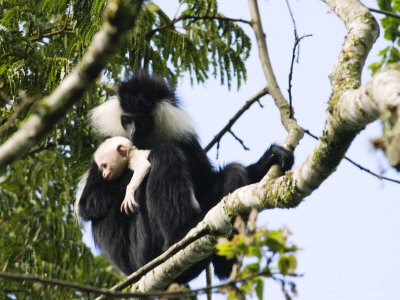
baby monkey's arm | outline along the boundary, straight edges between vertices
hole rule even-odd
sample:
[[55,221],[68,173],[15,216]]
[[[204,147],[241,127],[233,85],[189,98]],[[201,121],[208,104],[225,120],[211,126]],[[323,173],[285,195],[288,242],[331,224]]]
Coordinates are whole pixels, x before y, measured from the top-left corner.
[[128,167],[133,171],[133,175],[131,180],[127,187],[125,197],[121,205],[121,212],[124,212],[128,215],[135,212],[135,208],[140,205],[135,201],[134,196],[135,192],[142,182],[145,176],[149,173],[151,165],[148,159],[149,153],[150,155],[150,150],[140,150],[133,148],[129,152],[129,163]]

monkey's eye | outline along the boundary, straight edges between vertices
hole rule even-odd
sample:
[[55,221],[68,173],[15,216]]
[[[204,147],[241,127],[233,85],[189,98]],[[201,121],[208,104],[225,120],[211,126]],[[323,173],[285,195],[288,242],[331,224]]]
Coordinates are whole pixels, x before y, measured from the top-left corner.
[[100,167],[102,171],[105,169],[107,169],[107,165],[108,164],[104,163],[103,164],[102,163]]
[[132,123],[132,121],[130,117],[125,115],[124,115],[122,116],[121,117],[121,125],[125,128],[127,124]]

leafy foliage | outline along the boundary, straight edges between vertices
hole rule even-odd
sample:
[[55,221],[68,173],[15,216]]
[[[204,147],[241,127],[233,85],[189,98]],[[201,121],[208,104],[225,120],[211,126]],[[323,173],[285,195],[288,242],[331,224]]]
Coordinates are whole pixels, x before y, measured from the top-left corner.
[[[131,30],[122,43],[119,52],[107,66],[97,84],[88,91],[86,97],[76,104],[48,136],[23,159],[0,171],[0,270],[68,280],[101,287],[110,286],[120,278],[120,274],[116,271],[101,257],[94,258],[90,250],[82,241],[81,228],[74,219],[73,210],[75,187],[80,176],[89,164],[96,140],[86,121],[88,110],[112,94],[114,83],[127,76],[136,69],[146,69],[177,81],[182,74],[188,72],[193,82],[203,82],[211,75],[219,78],[228,85],[235,79],[240,83],[246,76],[244,62],[249,55],[250,41],[238,24],[219,14],[216,0],[179,0],[180,12],[173,20],[153,2],[146,2],[136,28]],[[0,143],[4,142],[34,110],[37,100],[51,93],[80,61],[90,43],[93,36],[99,29],[102,23],[105,0],[86,1],[82,0],[0,0]],[[56,299],[85,298],[86,296],[67,289],[6,280],[0,280],[0,298],[21,299]]]
[[238,216],[235,222],[235,227],[238,232],[231,241],[222,238],[217,246],[217,254],[225,256],[229,259],[236,258],[238,262],[237,268],[231,276],[231,280],[232,284],[227,287],[225,292],[228,292],[228,299],[245,299],[245,294],[255,293],[259,299],[263,299],[263,289],[264,285],[263,278],[270,278],[279,282],[285,295],[286,299],[291,299],[291,295],[297,295],[295,283],[286,279],[290,276],[293,277],[298,276],[295,272],[297,264],[295,254],[298,250],[297,246],[289,244],[288,237],[290,233],[287,229],[279,230],[268,230],[264,227],[256,228],[257,211],[253,210],[249,217],[248,225]]
[[[400,61],[400,32],[399,28],[400,24],[400,19],[389,16],[387,16],[381,20],[381,25],[384,30],[384,38],[392,43],[377,54],[381,57],[380,61],[374,63],[369,66],[373,73],[374,73],[380,70],[387,64],[394,63]],[[400,15],[400,2],[396,0],[378,0],[377,2],[379,6],[382,10],[395,13]]]

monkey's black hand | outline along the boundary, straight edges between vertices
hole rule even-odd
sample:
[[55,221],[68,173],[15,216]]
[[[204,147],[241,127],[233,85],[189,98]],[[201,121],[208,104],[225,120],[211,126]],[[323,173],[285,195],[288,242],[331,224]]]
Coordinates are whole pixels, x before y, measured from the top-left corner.
[[262,156],[257,163],[248,166],[247,169],[250,182],[253,183],[260,181],[266,173],[267,173],[271,166],[276,164],[280,166],[282,172],[285,172],[291,168],[293,164],[294,160],[294,156],[292,151],[289,151],[278,145],[273,144]]
[[269,150],[272,156],[271,165],[278,164],[283,172],[285,172],[290,169],[293,165],[294,161],[294,155],[292,151],[287,150],[280,146],[273,144],[270,148]]

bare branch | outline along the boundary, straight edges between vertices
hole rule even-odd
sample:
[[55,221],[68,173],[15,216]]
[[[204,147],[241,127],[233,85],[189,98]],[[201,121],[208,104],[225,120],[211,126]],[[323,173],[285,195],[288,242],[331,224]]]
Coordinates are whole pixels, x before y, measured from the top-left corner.
[[184,15],[186,16],[182,16],[175,18],[168,24],[163,25],[156,28],[146,33],[146,38],[149,39],[157,32],[159,32],[174,26],[177,23],[183,20],[188,20],[188,19],[193,21],[202,20],[216,20],[230,22],[238,22],[245,23],[251,26],[251,22],[247,21],[248,20],[230,18],[218,16],[190,16]]
[[373,12],[386,15],[387,16],[392,17],[398,19],[400,19],[400,15],[398,15],[392,12],[384,10],[380,10],[372,8],[367,8],[372,12]]
[[[344,156],[344,159],[361,170],[361,171],[365,171],[367,173],[379,179],[389,181],[391,182],[400,184],[400,180],[398,180],[383,176],[376,173],[370,170],[358,163],[346,156]],[[318,140],[318,137],[311,133],[308,129],[304,129],[304,132],[308,135],[316,140]]]
[[227,131],[233,136],[235,140],[239,142],[245,151],[251,150],[244,144],[244,141],[237,136],[232,130]]
[[57,35],[64,33],[66,34],[69,33],[77,33],[74,30],[66,28],[64,28],[57,31],[52,32],[41,35],[43,36],[35,37],[31,37],[29,40],[33,42],[38,41],[44,38],[46,38]]
[[294,63],[296,55],[295,53],[301,40],[304,38],[312,36],[313,35],[305,35],[299,38],[298,39],[297,34],[295,31],[295,42],[293,47],[291,64],[290,66],[290,70],[288,78],[288,94],[289,98],[290,114],[290,118],[294,118],[293,114],[292,97],[292,79],[293,75]]
[[0,278],[9,279],[9,280],[26,281],[37,282],[42,283],[48,285],[54,285],[69,288],[83,292],[99,294],[103,294],[103,295],[123,298],[129,296],[135,297],[144,296],[139,293],[131,293],[130,295],[127,293],[117,292],[102,288],[95,288],[91,286],[74,283],[69,281],[61,280],[57,279],[47,278],[25,274],[19,274],[4,272],[0,272]]
[[[294,118],[291,117],[292,113],[289,105],[282,93],[280,89],[272,69],[272,66],[270,62],[266,41],[265,34],[262,27],[260,15],[257,0],[248,0],[250,11],[252,18],[252,26],[255,33],[259,52],[259,56],[267,83],[267,88],[269,93],[273,98],[277,107],[280,111],[282,123],[288,132],[288,136],[283,146],[288,149],[293,151],[296,147],[304,134],[301,128],[297,124]],[[277,175],[278,170],[276,168],[272,168],[272,172]]]
[[119,42],[123,34],[134,25],[137,16],[143,1],[115,0],[110,2],[106,9],[107,13],[106,17],[107,21],[102,25],[102,29],[95,35],[87,53],[83,57],[81,63],[65,79],[52,94],[39,102],[34,112],[29,118],[13,136],[0,146],[0,169],[25,155],[36,144],[49,133],[58,120],[61,119],[74,102],[80,99],[84,93],[93,83],[112,56],[118,49]]
[[225,133],[229,132],[234,124],[243,114],[245,112],[256,102],[258,102],[260,98],[267,94],[268,94],[268,92],[267,88],[265,88],[259,92],[245,103],[236,114],[232,117],[224,128],[220,130],[220,131],[209,143],[204,149],[207,152],[219,141],[221,140]]
[[[299,190],[307,194],[311,193],[315,189],[332,173],[340,162],[355,136],[370,122],[377,118],[377,110],[371,110],[374,102],[371,98],[365,99],[365,103],[359,103],[359,99],[354,98],[358,92],[360,98],[367,96],[365,90],[357,89],[360,83],[361,71],[368,53],[378,34],[378,25],[367,9],[358,0],[326,0],[327,5],[342,19],[349,31],[347,35],[337,64],[330,76],[333,88],[326,126],[314,150],[303,164],[294,171],[293,177]],[[349,94],[352,90],[353,98],[349,100]],[[375,75],[372,81],[380,77]],[[392,93],[394,89],[389,89]]]

